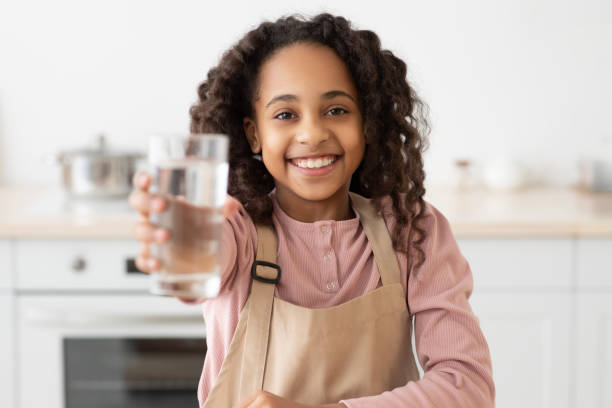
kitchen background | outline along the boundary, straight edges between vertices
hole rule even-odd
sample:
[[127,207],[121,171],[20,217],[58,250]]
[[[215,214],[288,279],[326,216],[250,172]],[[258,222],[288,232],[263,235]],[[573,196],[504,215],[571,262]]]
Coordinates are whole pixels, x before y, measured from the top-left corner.
[[130,236],[137,217],[124,198],[112,200],[71,199],[61,194],[61,168],[48,159],[60,151],[94,147],[100,132],[114,151],[145,151],[150,134],[186,131],[197,86],[225,50],[259,22],[297,11],[310,16],[323,10],[345,15],[359,28],[371,29],[380,35],[383,45],[408,62],[410,80],[430,109],[430,147],[425,156],[427,199],[447,217],[474,276],[474,291],[470,300],[491,349],[498,407],[576,408],[612,406],[612,133],[609,119],[612,97],[612,2],[601,0],[565,1],[353,1],[177,1],[111,0],[104,2],[56,0],[0,1],[0,407],[31,408],[44,401],[49,408],[73,408],[195,406],[195,390],[205,352],[205,328],[199,308],[148,294],[149,280],[133,267],[139,244]]
[[47,154],[92,143],[99,132],[105,132],[112,147],[145,149],[147,137],[153,132],[182,131],[188,128],[188,108],[196,99],[196,87],[226,48],[261,21],[296,11],[309,14],[324,10],[345,15],[358,27],[372,29],[380,35],[383,45],[408,62],[409,78],[430,107],[432,127],[431,146],[425,160],[429,184],[446,183],[453,175],[455,158],[469,158],[484,168],[497,158],[520,161],[530,174],[530,181],[572,185],[577,179],[578,159],[608,156],[612,149],[612,129],[608,121],[612,97],[612,3],[604,0],[566,1],[551,0],[487,1],[389,1],[361,2],[341,0],[331,2],[273,1],[239,2],[114,0],[103,2],[25,0],[0,2],[0,184],[59,183],[59,175],[42,160]]

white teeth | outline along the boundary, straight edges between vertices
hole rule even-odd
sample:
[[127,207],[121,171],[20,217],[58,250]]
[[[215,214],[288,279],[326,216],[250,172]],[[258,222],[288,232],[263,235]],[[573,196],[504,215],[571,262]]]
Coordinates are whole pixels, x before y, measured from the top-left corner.
[[320,168],[328,165],[334,162],[335,161],[335,157],[326,157],[322,158],[318,158],[314,160],[312,159],[303,160],[299,160],[295,162],[298,167],[305,168]]

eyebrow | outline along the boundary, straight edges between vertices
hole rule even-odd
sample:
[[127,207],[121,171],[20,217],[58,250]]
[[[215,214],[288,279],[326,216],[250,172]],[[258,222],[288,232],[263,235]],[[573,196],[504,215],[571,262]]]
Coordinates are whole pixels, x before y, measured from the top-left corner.
[[[274,103],[281,101],[285,101],[287,102],[300,100],[297,96],[292,94],[281,94],[283,95],[278,95],[274,97],[266,104],[265,108],[267,108]],[[355,103],[355,99],[349,94],[344,91],[340,90],[332,90],[322,94],[321,99],[331,99],[338,96],[342,96],[350,98]]]

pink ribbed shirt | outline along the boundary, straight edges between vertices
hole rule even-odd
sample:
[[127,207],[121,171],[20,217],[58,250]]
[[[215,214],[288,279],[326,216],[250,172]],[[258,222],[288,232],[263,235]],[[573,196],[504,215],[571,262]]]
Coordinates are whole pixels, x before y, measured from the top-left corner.
[[[406,292],[410,312],[415,315],[415,333],[417,357],[424,371],[423,378],[379,395],[341,401],[350,408],[367,407],[493,407],[495,394],[489,348],[468,302],[473,285],[470,267],[460,252],[447,220],[435,207],[426,202],[426,220],[425,263],[408,278],[407,256],[397,251],[403,285]],[[371,248],[360,223],[359,216],[350,220],[304,223],[290,218],[280,207],[273,193],[274,207],[273,221],[278,238],[278,263],[283,273],[275,293],[277,297],[294,304],[310,308],[323,308],[340,304],[372,291],[382,284]],[[201,301],[207,330],[207,352],[198,391],[198,398],[202,406],[214,384],[238,323],[239,314],[247,299],[250,282],[250,269],[256,254],[257,236],[254,224],[243,208],[223,225],[221,253],[223,262],[222,286],[219,296]],[[390,232],[395,223],[388,199],[382,213]]]

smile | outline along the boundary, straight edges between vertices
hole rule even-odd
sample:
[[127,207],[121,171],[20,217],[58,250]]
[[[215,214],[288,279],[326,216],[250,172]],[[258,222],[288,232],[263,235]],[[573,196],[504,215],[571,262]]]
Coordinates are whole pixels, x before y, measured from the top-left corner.
[[329,165],[335,162],[337,156],[332,155],[328,156],[323,156],[316,158],[300,159],[302,158],[293,159],[292,162],[298,167],[303,168],[316,169],[324,167]]
[[288,161],[298,172],[307,177],[316,177],[325,176],[331,173],[336,166],[341,156],[333,155],[327,155],[323,156],[306,158],[294,158]]

